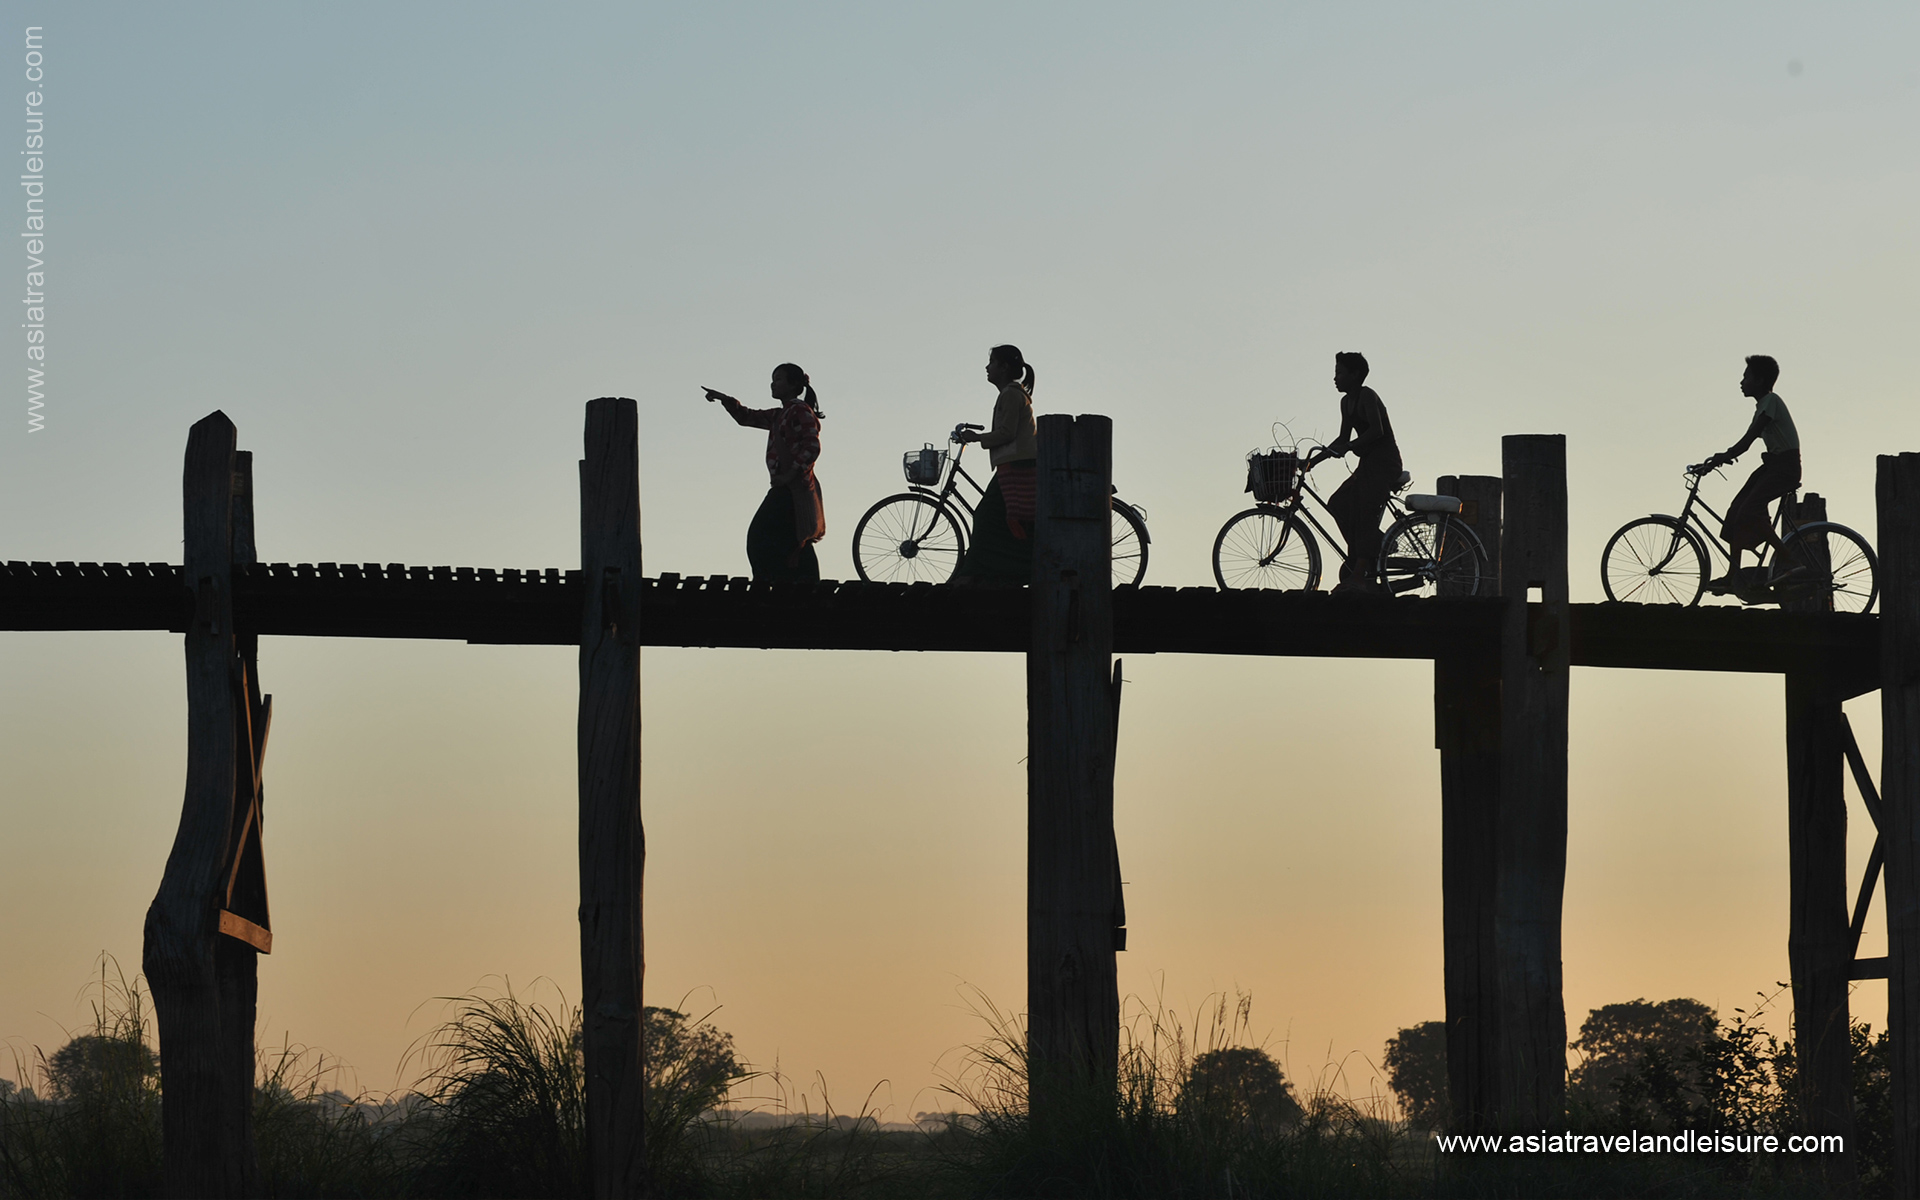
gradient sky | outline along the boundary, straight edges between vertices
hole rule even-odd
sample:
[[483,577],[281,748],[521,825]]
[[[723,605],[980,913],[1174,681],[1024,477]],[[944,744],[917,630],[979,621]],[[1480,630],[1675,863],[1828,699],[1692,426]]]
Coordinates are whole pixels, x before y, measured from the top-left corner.
[[[702,384],[752,398],[783,359],[808,368],[825,405],[826,575],[851,575],[846,539],[867,503],[899,488],[898,454],[990,412],[986,347],[1014,340],[1037,366],[1039,410],[1112,415],[1121,494],[1146,508],[1155,540],[1149,584],[1206,584],[1213,532],[1244,503],[1242,458],[1284,420],[1301,437],[1335,433],[1332,352],[1367,352],[1414,477],[1497,471],[1502,433],[1568,435],[1575,600],[1599,599],[1597,555],[1612,528],[1681,501],[1680,466],[1734,441],[1751,411],[1736,389],[1743,354],[1773,353],[1806,447],[1807,485],[1871,538],[1873,455],[1920,448],[1910,357],[1920,282],[1917,10],[1909,4],[1518,5],[67,5],[14,1],[7,37],[41,24],[47,53],[49,346],[46,430],[26,433],[21,337],[0,422],[0,558],[178,561],[180,460],[189,424],[222,408],[256,456],[259,549],[268,560],[574,567],[582,402],[605,393],[639,398],[648,570],[745,574],[744,529],[764,486],[758,440],[699,399]],[[719,1009],[744,1055],[846,1108],[870,1092],[895,1116],[944,1107],[935,1064],[983,1032],[961,989],[1023,1002],[1023,665],[1013,656],[649,650],[644,658],[649,1002]],[[503,978],[577,995],[572,652],[558,648],[280,638],[260,651],[277,716],[267,766],[267,852],[277,951],[261,964],[261,1038],[322,1046],[382,1090],[443,997]],[[1358,1090],[1396,1027],[1442,1016],[1437,764],[1425,663],[1130,657],[1116,800],[1132,930],[1121,989],[1190,1013],[1217,990],[1250,990],[1255,1026],[1303,1081],[1340,1062]],[[1602,1002],[1687,995],[1729,1010],[1787,975],[1783,687],[1777,678],[1579,670],[1573,678],[1566,976],[1570,1024]],[[88,1018],[80,990],[102,950],[131,970],[180,807],[185,706],[177,635],[0,633],[0,1039],[50,1049]],[[1877,696],[1848,707],[1877,763]],[[1855,1010],[1880,1024],[1886,985],[1862,983]],[[1854,800],[1855,871],[1870,841]],[[1862,954],[1885,944],[1877,905]]]

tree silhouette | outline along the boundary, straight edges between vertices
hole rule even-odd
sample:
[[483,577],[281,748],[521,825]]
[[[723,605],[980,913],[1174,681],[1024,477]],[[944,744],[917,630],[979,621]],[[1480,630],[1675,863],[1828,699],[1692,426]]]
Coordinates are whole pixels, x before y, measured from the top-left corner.
[[1641,1069],[1653,1051],[1657,1065],[1679,1071],[1677,1103],[1697,1104],[1701,1099],[1696,1081],[1684,1079],[1685,1069],[1715,1037],[1719,1022],[1714,1009],[1695,999],[1679,998],[1653,1003],[1643,998],[1592,1009],[1571,1046],[1582,1058],[1568,1075],[1568,1106],[1594,1112],[1611,1112],[1617,1108],[1620,1082]]
[[1434,1019],[1401,1029],[1387,1041],[1383,1057],[1389,1084],[1409,1121],[1416,1128],[1430,1129],[1445,1128],[1451,1117],[1448,1086],[1445,1023]]
[[151,1050],[141,1042],[122,1037],[95,1035],[83,1035],[71,1039],[50,1057],[46,1069],[50,1090],[56,1098],[72,1101],[99,1095],[105,1092],[138,1092],[148,1079],[158,1074],[158,1060]]
[[1210,1050],[1197,1056],[1178,1098],[1179,1111],[1269,1130],[1298,1122],[1304,1113],[1279,1065],[1262,1049],[1246,1047]]

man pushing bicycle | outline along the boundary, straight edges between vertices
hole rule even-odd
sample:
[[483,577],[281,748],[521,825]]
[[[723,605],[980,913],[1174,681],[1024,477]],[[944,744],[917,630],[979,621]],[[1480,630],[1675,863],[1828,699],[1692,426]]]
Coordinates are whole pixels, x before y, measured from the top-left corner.
[[1721,535],[1730,547],[1728,574],[1710,582],[1706,589],[1715,594],[1740,593],[1740,562],[1743,551],[1757,548],[1764,540],[1777,554],[1783,545],[1769,518],[1768,504],[1797,492],[1801,482],[1801,450],[1796,428],[1785,402],[1772,390],[1779,376],[1779,364],[1769,355],[1748,356],[1740,386],[1742,394],[1756,401],[1753,419],[1742,438],[1724,452],[1711,456],[1700,465],[1702,472],[1735,462],[1758,438],[1765,444],[1761,465],[1754,470],[1727,509]]

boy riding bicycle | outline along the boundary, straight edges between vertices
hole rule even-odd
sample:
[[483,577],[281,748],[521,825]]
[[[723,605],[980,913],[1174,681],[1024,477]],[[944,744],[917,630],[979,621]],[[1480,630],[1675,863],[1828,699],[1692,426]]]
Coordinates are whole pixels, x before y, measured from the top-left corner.
[[1353,473],[1325,503],[1348,547],[1335,593],[1385,591],[1375,573],[1382,543],[1381,519],[1389,498],[1400,485],[1402,461],[1387,411],[1378,394],[1364,384],[1370,369],[1365,356],[1356,352],[1343,352],[1335,355],[1335,388],[1341,392],[1341,430],[1336,439],[1308,458],[1302,468],[1310,470],[1322,460],[1355,453],[1359,461]]
[[1728,574],[1710,582],[1706,589],[1715,594],[1742,593],[1740,560],[1744,550],[1756,549],[1764,540],[1777,555],[1783,545],[1768,516],[1768,504],[1797,492],[1801,481],[1801,451],[1796,428],[1784,401],[1772,390],[1778,378],[1780,367],[1771,355],[1748,356],[1740,386],[1742,394],[1756,403],[1753,419],[1742,438],[1727,450],[1709,457],[1701,466],[1708,470],[1736,461],[1758,437],[1765,445],[1761,465],[1751,474],[1728,508],[1721,533],[1731,552]]

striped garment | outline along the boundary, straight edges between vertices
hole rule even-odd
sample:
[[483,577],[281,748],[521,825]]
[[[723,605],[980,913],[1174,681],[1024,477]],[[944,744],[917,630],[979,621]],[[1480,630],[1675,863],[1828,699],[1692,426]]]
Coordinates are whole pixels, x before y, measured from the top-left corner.
[[1005,505],[1006,523],[1015,538],[1025,540],[1036,518],[1037,482],[1037,468],[1033,463],[1017,464],[1008,463],[995,468],[995,473]]

